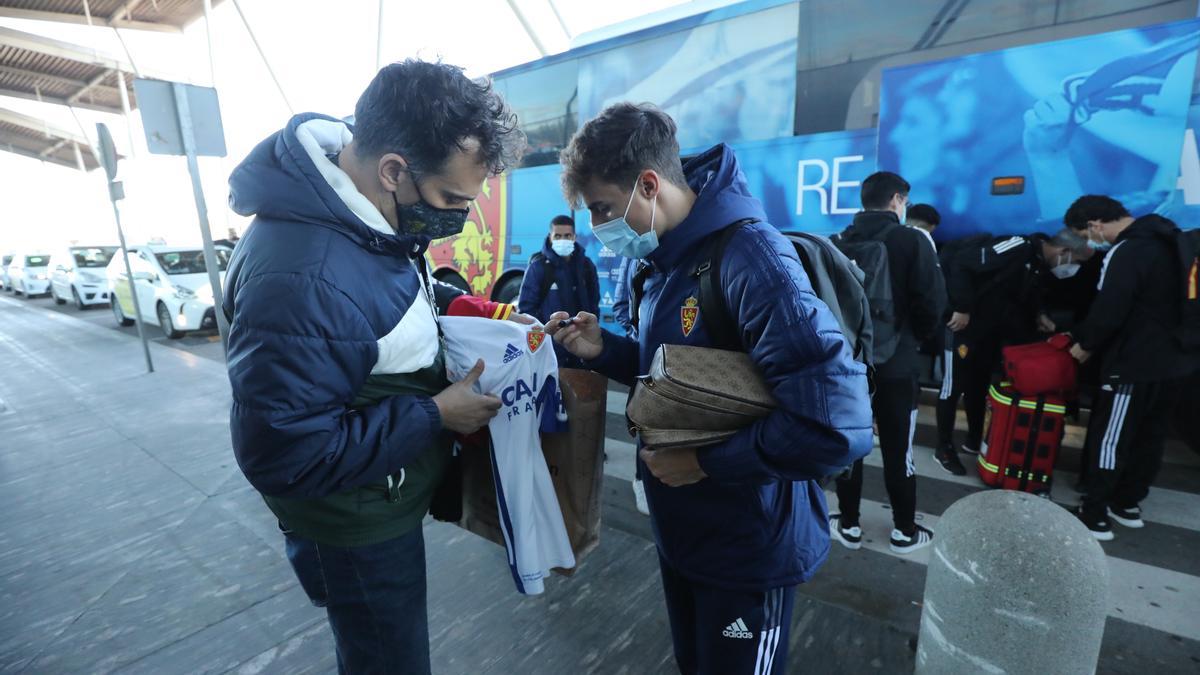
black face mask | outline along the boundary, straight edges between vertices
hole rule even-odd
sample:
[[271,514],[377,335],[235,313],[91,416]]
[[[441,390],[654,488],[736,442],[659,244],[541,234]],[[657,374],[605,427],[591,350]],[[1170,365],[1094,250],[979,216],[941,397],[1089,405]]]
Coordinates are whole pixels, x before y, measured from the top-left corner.
[[456,235],[462,232],[470,209],[443,209],[432,206],[422,198],[414,176],[414,185],[417,189],[419,198],[416,203],[409,205],[400,204],[394,190],[392,194],[397,214],[397,230],[399,234],[427,237],[432,241]]

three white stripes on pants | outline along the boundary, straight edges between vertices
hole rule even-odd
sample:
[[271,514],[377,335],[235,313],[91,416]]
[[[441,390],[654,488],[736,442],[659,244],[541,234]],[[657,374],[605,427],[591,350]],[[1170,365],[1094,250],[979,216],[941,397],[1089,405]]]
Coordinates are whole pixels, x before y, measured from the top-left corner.
[[[951,396],[953,392],[953,360],[954,352],[947,348],[944,352],[944,369],[942,387],[939,396],[940,400],[948,400]],[[948,336],[948,340],[953,338]]]
[[1108,425],[1101,443],[1099,462],[1099,468],[1109,470],[1115,470],[1116,458],[1116,450],[1119,443],[1122,430],[1132,394],[1132,385],[1128,384],[1118,386],[1113,402]]
[[782,630],[782,619],[784,600],[784,589],[774,589],[766,593],[763,628],[761,632],[754,675],[771,675],[776,651]]

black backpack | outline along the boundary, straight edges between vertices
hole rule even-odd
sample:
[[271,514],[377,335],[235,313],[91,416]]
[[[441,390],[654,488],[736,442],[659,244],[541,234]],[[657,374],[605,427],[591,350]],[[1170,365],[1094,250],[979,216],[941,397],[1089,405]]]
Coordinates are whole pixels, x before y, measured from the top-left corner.
[[889,254],[884,240],[894,229],[902,227],[898,222],[887,226],[873,238],[862,240],[847,240],[844,232],[831,238],[832,243],[864,273],[863,286],[869,303],[872,327],[872,365],[883,363],[892,358],[899,344],[900,334],[890,271]]
[[1177,338],[1184,350],[1188,352],[1200,352],[1200,228],[1189,230],[1177,230],[1175,234],[1175,246],[1180,266],[1182,286],[1182,304],[1180,317],[1181,321],[1175,332]]
[[[793,244],[816,295],[829,307],[853,350],[855,359],[868,367],[869,378],[873,383],[872,353],[873,345],[870,309],[861,271],[826,238],[806,233],[792,232],[783,234]],[[719,263],[731,238],[741,226],[756,221],[747,219],[735,223],[709,239],[693,273],[698,278],[700,315],[706,317],[705,326],[715,345],[725,349],[744,350],[744,342],[738,333],[736,323],[725,302],[719,270]]]

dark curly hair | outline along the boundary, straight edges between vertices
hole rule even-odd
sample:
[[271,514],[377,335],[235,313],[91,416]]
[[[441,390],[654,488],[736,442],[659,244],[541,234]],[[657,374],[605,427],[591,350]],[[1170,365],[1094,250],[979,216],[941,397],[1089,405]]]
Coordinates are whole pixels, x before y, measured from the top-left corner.
[[517,127],[517,118],[487,80],[473,81],[465,75],[462,68],[442,63],[409,59],[382,68],[359,99],[355,108],[354,139],[358,155],[368,158],[376,158],[390,152],[402,155],[415,173],[438,173],[454,149],[467,150],[467,139],[478,141],[480,156],[493,176],[515,165],[520,159],[525,139]]
[[686,187],[676,134],[676,124],[669,115],[649,103],[635,104],[625,102],[612,105],[582,126],[559,156],[563,168],[562,185],[566,200],[574,206],[580,205],[582,189],[594,178],[629,189],[642,171],[650,168],[671,183]]
[[1122,203],[1110,197],[1102,195],[1084,195],[1071,204],[1064,216],[1064,224],[1076,231],[1086,230],[1090,221],[1095,220],[1103,223],[1116,221],[1131,215]]

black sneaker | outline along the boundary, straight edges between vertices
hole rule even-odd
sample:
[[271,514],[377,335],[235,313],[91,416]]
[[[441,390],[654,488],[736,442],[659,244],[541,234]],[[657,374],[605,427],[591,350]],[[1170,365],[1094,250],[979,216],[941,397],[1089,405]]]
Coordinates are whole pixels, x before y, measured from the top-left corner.
[[934,450],[934,456],[943,469],[949,473],[958,476],[964,476],[967,472],[952,445],[947,445]]
[[961,447],[961,451],[967,454],[973,455],[977,455],[981,454],[980,445],[973,447],[965,442]]
[[933,531],[920,525],[916,525],[916,529],[912,535],[906,535],[898,529],[893,529],[890,541],[890,547],[893,552],[901,554],[908,554],[925,547],[931,544],[934,535]]
[[1108,506],[1108,515],[1116,522],[1128,528],[1137,529],[1143,528],[1145,524],[1141,517],[1140,505],[1129,508],[1120,508],[1113,506]]
[[1094,537],[1099,541],[1110,541],[1114,539],[1111,524],[1106,517],[1094,518],[1089,517],[1084,511],[1082,507],[1078,507],[1071,511],[1091,532]]
[[862,535],[860,526],[857,523],[849,527],[844,527],[841,522],[841,514],[831,514],[829,521],[831,538],[837,541],[850,550],[857,550],[861,548]]

